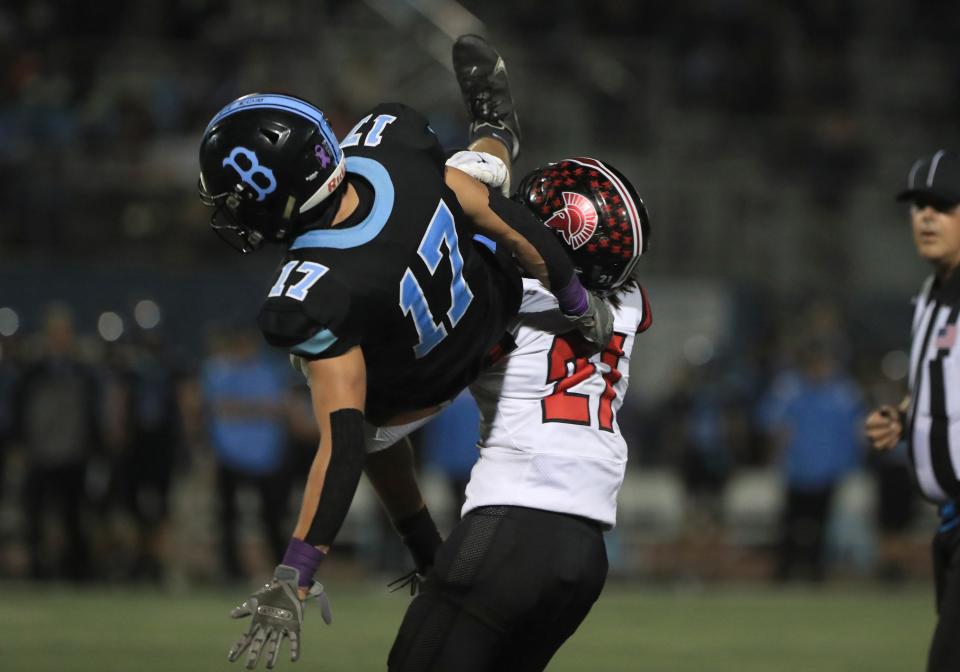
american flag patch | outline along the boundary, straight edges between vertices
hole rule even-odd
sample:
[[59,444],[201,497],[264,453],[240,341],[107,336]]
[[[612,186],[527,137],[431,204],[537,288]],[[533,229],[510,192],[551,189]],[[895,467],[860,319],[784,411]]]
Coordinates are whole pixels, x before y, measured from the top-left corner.
[[956,340],[957,330],[957,325],[948,325],[938,330],[935,343],[935,348],[943,350],[948,350],[952,348]]

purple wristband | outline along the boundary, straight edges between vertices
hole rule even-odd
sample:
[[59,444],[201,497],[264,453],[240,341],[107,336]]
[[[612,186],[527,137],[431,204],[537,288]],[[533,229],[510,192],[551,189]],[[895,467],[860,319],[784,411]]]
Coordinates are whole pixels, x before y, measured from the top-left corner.
[[565,315],[579,316],[584,314],[588,307],[588,301],[587,292],[575,274],[568,285],[554,293],[558,301],[561,310]]
[[281,564],[297,569],[299,573],[298,586],[305,587],[312,585],[313,577],[325,554],[314,546],[296,538],[291,538]]

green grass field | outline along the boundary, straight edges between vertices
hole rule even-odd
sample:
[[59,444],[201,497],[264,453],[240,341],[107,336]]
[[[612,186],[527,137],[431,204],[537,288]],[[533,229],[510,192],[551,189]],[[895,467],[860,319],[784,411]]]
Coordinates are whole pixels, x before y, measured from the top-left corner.
[[[922,586],[888,592],[830,587],[819,590],[718,589],[701,592],[646,589],[611,583],[583,626],[554,659],[550,671],[761,672],[905,672],[923,669],[927,643],[934,623],[931,588]],[[211,672],[244,669],[226,661],[225,653],[241,629],[226,616],[235,594],[211,592],[179,596],[152,592],[37,590],[24,585],[4,586],[0,603],[0,671],[9,672]],[[385,669],[385,657],[407,600],[387,593],[378,585],[333,586],[334,625],[326,627],[308,611],[302,658],[294,667],[283,658],[277,669],[323,672],[353,672]]]

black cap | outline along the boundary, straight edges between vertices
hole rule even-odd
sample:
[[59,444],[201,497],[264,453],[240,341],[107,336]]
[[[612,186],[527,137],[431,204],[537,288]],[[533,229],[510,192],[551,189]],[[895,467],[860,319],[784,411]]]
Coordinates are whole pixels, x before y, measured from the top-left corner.
[[914,201],[920,198],[941,202],[948,205],[960,204],[960,155],[940,149],[929,157],[921,158],[914,162],[907,179],[907,189],[899,193],[896,197],[898,201]]

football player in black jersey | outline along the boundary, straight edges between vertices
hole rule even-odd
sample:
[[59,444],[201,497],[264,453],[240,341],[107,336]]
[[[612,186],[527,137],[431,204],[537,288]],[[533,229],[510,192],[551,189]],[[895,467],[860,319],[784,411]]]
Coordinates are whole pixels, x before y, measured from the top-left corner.
[[[649,303],[634,274],[649,239],[649,221],[643,202],[627,179],[607,163],[579,157],[532,172],[522,181],[514,198],[529,208],[566,246],[585,285],[614,298],[618,330],[604,354],[591,359],[559,354],[559,379],[551,376],[557,341],[569,329],[534,282],[526,281],[523,309],[510,326],[519,348],[482,373],[474,392],[480,402],[483,427],[479,460],[472,473],[465,516],[442,545],[410,470],[369,469],[400,447],[387,445],[409,427],[398,428],[371,447],[367,472],[395,520],[420,506],[400,531],[416,563],[416,571],[391,584],[423,591],[409,606],[388,658],[388,669],[398,672],[425,672],[433,670],[542,670],[565,640],[577,629],[601,591],[607,570],[602,531],[614,524],[616,495],[625,465],[626,445],[612,419],[619,402],[609,407],[610,427],[603,428],[603,400],[621,399],[627,385],[617,363],[629,361],[629,343],[650,325]],[[495,166],[510,161],[509,151],[486,157],[476,151],[460,153],[448,161],[493,187],[506,187],[508,174],[498,173]],[[490,49],[478,38],[461,38],[454,49],[455,72],[465,92],[470,90],[471,69],[458,67],[458,51]],[[566,383],[574,385],[576,404],[564,406],[563,418],[546,419],[547,401],[568,393]],[[510,144],[493,135],[470,149],[506,149]],[[541,422],[571,422],[570,434],[551,434]],[[590,418],[592,403],[597,403],[596,421]],[[585,414],[572,419],[573,407]]]
[[[471,387],[481,413],[478,461],[471,471],[462,518],[441,546],[435,538],[407,539],[418,571],[395,582],[419,593],[409,606],[388,657],[389,672],[534,672],[545,669],[554,654],[581,624],[602,590],[608,568],[602,533],[615,524],[617,498],[626,468],[627,446],[615,417],[627,390],[630,355],[636,336],[649,328],[652,320],[647,294],[638,283],[638,262],[651,236],[646,207],[631,183],[609,163],[578,156],[533,171],[521,180],[514,198],[538,215],[568,248],[584,285],[609,296],[615,307],[615,333],[604,353],[579,355],[579,340],[559,315],[556,302],[533,281],[526,279],[522,307],[509,329],[516,347],[484,371]],[[483,165],[461,165],[493,186]],[[415,483],[407,484],[414,503],[421,501]]]
[[[205,130],[200,149],[200,195],[214,211],[210,226],[224,239],[245,254],[268,242],[289,246],[257,320],[268,341],[294,354],[309,382],[321,440],[307,480],[298,521],[286,553],[271,582],[232,612],[235,617],[252,616],[251,627],[229,654],[234,661],[248,649],[247,667],[254,668],[264,647],[269,668],[274,666],[283,637],[290,637],[292,659],[298,658],[303,598],[324,595],[312,578],[346,515],[365,462],[364,419],[385,426],[408,423],[433,414],[472,380],[504,333],[506,323],[520,303],[520,282],[510,255],[554,293],[572,324],[599,348],[611,335],[610,308],[582,287],[562,246],[527,210],[457,169],[445,167],[441,149],[425,118],[407,106],[387,103],[373,108],[339,144],[319,109],[297,97],[268,93],[242,96],[215,115]],[[501,63],[488,69],[487,53],[478,52],[473,86],[475,139],[486,137],[508,144],[513,159],[519,147],[519,131]],[[476,233],[497,241],[495,253],[472,243]]]

